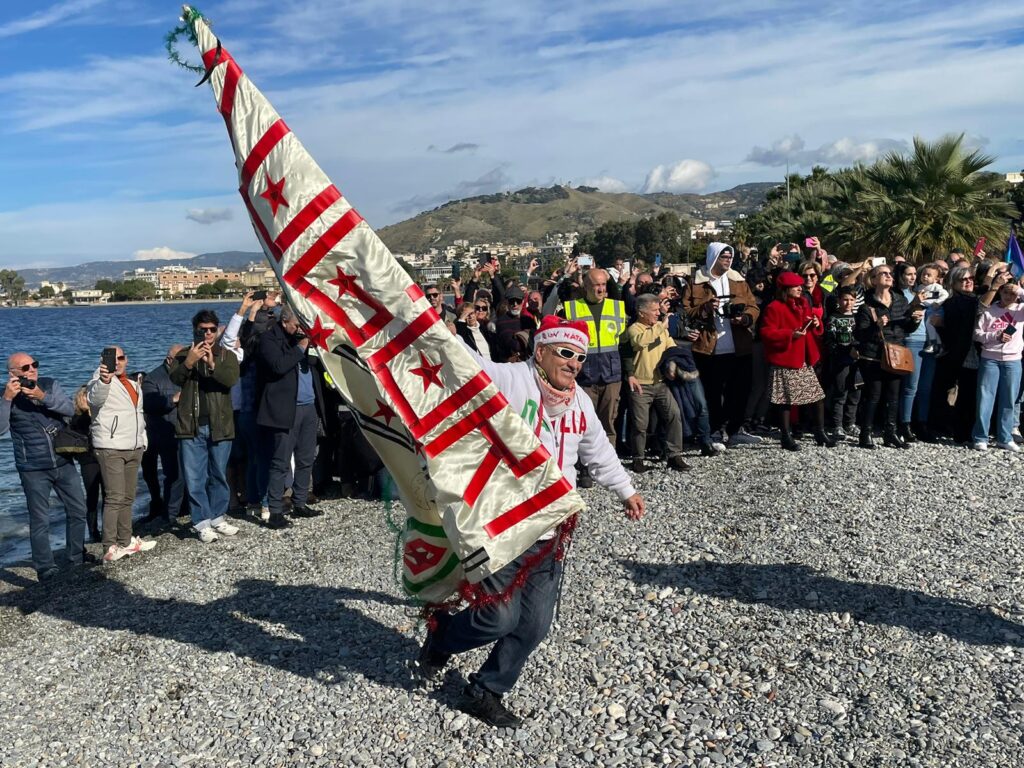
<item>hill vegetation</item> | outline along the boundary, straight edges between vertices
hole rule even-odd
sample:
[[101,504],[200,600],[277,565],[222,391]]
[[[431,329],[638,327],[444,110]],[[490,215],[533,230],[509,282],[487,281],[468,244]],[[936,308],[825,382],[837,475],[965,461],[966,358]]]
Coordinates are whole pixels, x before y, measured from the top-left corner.
[[731,190],[704,195],[659,193],[649,194],[607,193],[588,187],[555,186],[548,188],[530,187],[516,191],[468,198],[450,202],[402,222],[380,229],[379,234],[392,251],[399,253],[419,252],[451,245],[455,241],[516,243],[522,241],[543,242],[546,235],[561,232],[589,233],[610,222],[637,222],[667,213],[693,221],[709,218],[734,219],[740,214],[752,214],[764,202],[769,191],[777,185],[769,183],[744,184]]

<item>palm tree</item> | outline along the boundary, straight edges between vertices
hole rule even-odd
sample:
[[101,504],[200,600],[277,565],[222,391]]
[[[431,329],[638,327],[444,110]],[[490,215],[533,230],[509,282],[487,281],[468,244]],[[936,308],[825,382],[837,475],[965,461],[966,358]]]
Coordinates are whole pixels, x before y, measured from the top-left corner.
[[912,262],[942,257],[953,247],[970,247],[980,237],[998,240],[1005,237],[1008,221],[1017,213],[1005,196],[1003,179],[999,175],[983,172],[995,159],[976,150],[968,151],[963,147],[964,135],[946,136],[931,144],[915,137],[912,154],[905,156],[894,151],[864,170],[867,184],[855,195],[862,208],[860,215],[869,214],[863,244],[872,246],[881,254],[904,253]]

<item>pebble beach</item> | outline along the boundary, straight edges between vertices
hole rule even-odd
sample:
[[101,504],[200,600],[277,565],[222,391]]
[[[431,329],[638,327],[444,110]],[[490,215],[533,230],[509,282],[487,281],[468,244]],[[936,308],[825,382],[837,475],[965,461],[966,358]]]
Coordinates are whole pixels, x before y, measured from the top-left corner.
[[450,706],[484,653],[457,657],[437,686],[418,687],[407,670],[425,631],[394,580],[395,541],[380,502],[323,501],[326,514],[277,533],[244,521],[240,535],[203,546],[184,529],[157,532],[157,549],[108,566],[73,569],[47,584],[36,584],[30,568],[0,569],[0,766],[401,766],[407,768],[482,766],[1019,766],[1024,764],[1024,464],[1018,456],[918,444],[908,451],[816,448],[806,440],[800,453],[783,452],[774,444],[741,448],[712,459],[693,458],[690,473],[650,472],[636,480],[649,505],[646,519],[630,523],[613,497],[601,488],[582,492],[589,505],[571,547],[557,622],[505,702],[528,720],[519,730],[491,730]]

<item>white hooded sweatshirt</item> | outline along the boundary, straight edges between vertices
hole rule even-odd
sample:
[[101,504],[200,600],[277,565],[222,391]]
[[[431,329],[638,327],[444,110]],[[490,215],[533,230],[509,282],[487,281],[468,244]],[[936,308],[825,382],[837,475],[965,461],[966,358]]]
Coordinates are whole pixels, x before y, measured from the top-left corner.
[[[730,245],[718,242],[711,242],[707,247],[705,264],[703,268],[715,293],[719,297],[729,295],[730,291],[728,274],[730,269],[717,278],[712,275],[712,269],[720,254],[727,248],[735,253]],[[719,309],[714,317],[717,336],[717,341],[713,351],[715,355],[734,353],[736,350],[732,332],[732,325],[726,318],[724,312],[724,306],[720,305]]]

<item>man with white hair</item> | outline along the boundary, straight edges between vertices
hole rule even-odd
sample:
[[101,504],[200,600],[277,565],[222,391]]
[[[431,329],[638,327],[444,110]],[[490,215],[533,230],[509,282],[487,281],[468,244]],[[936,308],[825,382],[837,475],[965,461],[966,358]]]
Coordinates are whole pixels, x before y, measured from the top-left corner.
[[[436,613],[416,664],[421,678],[434,678],[454,655],[495,643],[480,670],[472,675],[458,708],[494,727],[517,727],[522,721],[505,707],[500,698],[515,685],[528,657],[548,633],[552,620],[562,572],[559,551],[560,539],[554,530],[547,532],[514,561],[481,583],[486,596],[480,605],[468,607],[454,615]],[[498,364],[472,354],[515,410],[519,412],[560,467],[566,479],[575,487],[577,457],[589,466],[594,479],[619,497],[629,518],[638,521],[645,513],[645,504],[622,467],[589,398],[575,383],[586,359],[589,341],[586,324],[547,316],[535,335],[533,356],[525,362]]]

